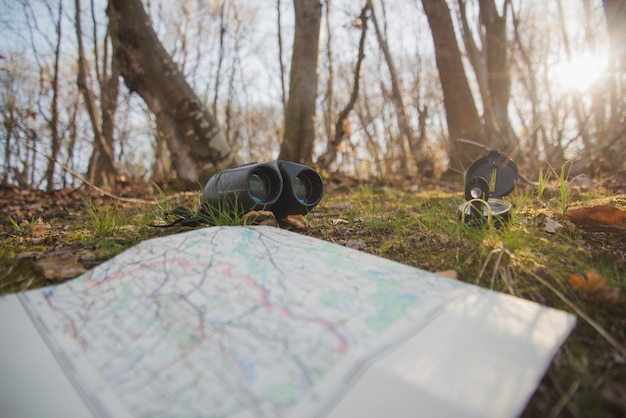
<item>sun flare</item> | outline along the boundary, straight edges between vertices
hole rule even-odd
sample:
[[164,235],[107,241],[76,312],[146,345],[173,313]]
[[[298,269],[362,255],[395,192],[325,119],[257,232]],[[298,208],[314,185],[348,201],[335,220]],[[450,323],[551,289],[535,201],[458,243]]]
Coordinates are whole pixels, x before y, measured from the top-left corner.
[[564,60],[557,64],[554,69],[554,75],[556,83],[564,89],[573,89],[582,92],[586,91],[593,86],[594,83],[600,79],[606,70],[607,66],[607,59],[605,55],[587,53],[578,55],[569,60]]

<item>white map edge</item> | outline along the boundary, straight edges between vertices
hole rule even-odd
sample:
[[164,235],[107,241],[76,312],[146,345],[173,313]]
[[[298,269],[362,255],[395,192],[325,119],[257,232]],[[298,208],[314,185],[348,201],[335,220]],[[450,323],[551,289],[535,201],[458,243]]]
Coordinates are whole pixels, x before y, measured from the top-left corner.
[[[556,353],[575,325],[575,316],[512,296],[489,291],[481,291],[468,296],[465,300],[452,305],[408,341],[372,364],[357,383],[329,414],[329,418],[356,416],[363,418],[386,416],[397,418],[421,416],[434,417],[513,417],[521,414]],[[526,318],[533,318],[532,324],[526,323]]]

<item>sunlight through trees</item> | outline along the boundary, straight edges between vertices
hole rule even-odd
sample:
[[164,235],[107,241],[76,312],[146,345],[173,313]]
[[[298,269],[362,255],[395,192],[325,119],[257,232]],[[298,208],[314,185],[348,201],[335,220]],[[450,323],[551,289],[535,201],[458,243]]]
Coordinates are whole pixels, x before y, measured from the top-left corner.
[[[1,182],[49,190],[79,184],[65,169],[41,156],[48,156],[102,186],[113,187],[119,174],[162,183],[178,177],[187,185],[205,182],[207,174],[239,162],[270,160],[278,157],[311,163],[359,177],[428,176],[460,173],[489,148],[511,153],[526,171],[535,174],[543,163],[558,167],[566,160],[576,161],[576,170],[593,175],[623,169],[626,145],[625,59],[626,13],[622,2],[611,0],[542,1],[526,0],[318,1],[169,1],[0,0],[5,12],[0,54]],[[142,8],[148,27],[135,21],[137,14],[115,12],[132,4]],[[155,38],[144,38],[139,28],[152,28]],[[296,9],[311,5],[314,12],[302,9],[306,18],[297,18]],[[310,39],[300,40],[299,29]]]

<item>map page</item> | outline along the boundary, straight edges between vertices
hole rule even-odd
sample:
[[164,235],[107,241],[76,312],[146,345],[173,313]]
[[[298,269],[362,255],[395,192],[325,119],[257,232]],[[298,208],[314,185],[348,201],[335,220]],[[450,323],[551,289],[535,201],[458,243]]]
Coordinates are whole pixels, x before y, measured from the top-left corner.
[[[238,417],[328,416],[376,362],[413,340],[418,346],[405,356],[411,356],[429,343],[414,339],[456,308],[495,293],[348,248],[276,228],[259,226],[251,227],[212,227],[145,241],[75,279],[60,285],[14,295],[65,375],[93,416]],[[553,354],[573,326],[573,317],[532,303],[533,309],[548,310],[559,324],[544,351],[534,381],[541,377]],[[514,408],[522,408],[533,387],[521,394]],[[379,397],[385,388],[373,389],[369,393]],[[537,322],[534,312],[527,322]],[[6,328],[6,320],[0,322],[0,330]]]

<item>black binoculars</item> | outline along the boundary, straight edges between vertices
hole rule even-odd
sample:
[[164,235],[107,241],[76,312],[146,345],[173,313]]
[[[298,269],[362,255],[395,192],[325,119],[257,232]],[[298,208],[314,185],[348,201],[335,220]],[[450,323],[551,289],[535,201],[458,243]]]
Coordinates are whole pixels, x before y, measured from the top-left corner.
[[223,170],[211,177],[204,188],[200,210],[207,212],[207,205],[213,209],[222,210],[247,212],[253,210],[271,210],[277,218],[281,219],[288,215],[305,214],[314,208],[321,200],[323,193],[323,184],[320,175],[313,169],[305,165],[281,160],[264,163],[251,163],[236,168]]

